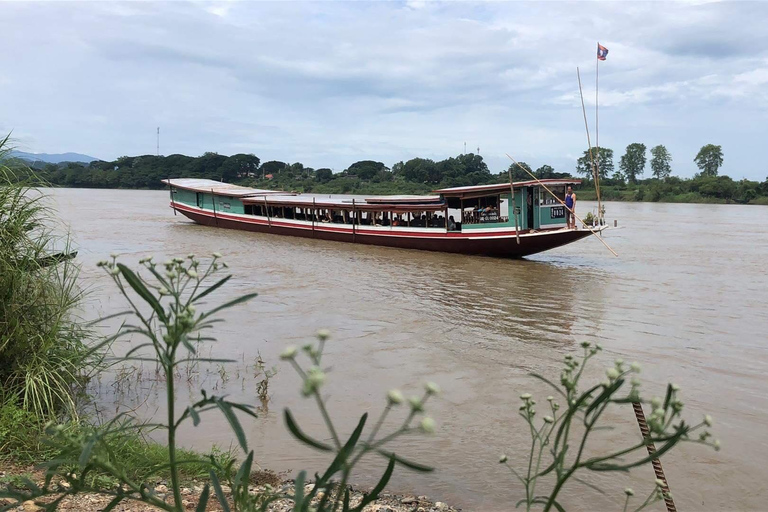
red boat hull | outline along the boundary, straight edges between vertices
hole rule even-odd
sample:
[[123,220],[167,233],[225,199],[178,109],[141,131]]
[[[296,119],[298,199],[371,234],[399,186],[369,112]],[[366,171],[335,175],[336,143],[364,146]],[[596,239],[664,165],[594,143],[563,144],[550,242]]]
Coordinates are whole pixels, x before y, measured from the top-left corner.
[[474,233],[469,230],[462,232],[446,232],[438,230],[431,233],[407,232],[394,229],[387,232],[366,230],[366,226],[358,226],[353,233],[351,226],[322,223],[300,226],[293,225],[280,219],[247,218],[195,208],[173,202],[171,207],[197,223],[209,226],[288,236],[295,236],[342,242],[441,252],[512,258],[518,258],[556,248],[576,241],[591,235],[589,230],[568,230],[562,229],[534,232],[520,232],[519,245],[514,232]]

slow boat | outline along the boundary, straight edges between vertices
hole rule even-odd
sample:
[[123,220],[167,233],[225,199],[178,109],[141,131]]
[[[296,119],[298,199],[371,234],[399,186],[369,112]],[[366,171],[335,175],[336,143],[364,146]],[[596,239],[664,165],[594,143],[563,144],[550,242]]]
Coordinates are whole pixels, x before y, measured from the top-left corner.
[[185,178],[161,180],[170,187],[170,207],[197,223],[217,227],[352,243],[452,253],[517,258],[545,251],[577,241],[593,233],[588,229],[567,228],[565,206],[543,188],[550,189],[561,201],[565,196],[567,186],[581,184],[580,179],[548,179],[500,184],[469,186],[439,189],[427,196],[402,195],[365,197],[361,196],[326,196],[250,188],[204,179]]

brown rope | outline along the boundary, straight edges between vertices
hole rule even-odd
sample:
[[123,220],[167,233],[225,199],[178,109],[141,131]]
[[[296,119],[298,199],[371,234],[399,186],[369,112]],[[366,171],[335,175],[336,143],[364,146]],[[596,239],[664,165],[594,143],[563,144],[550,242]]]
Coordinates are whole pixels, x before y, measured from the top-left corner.
[[[659,459],[654,457],[652,460],[652,465],[657,479],[661,480],[664,484],[662,489],[666,506],[668,512],[677,512],[672,496],[671,497],[669,486]],[[649,430],[641,403],[637,402],[633,402],[633,407],[639,428],[644,439],[648,440],[651,438]],[[656,452],[655,446],[652,442],[648,442],[647,449],[649,456],[653,457]]]

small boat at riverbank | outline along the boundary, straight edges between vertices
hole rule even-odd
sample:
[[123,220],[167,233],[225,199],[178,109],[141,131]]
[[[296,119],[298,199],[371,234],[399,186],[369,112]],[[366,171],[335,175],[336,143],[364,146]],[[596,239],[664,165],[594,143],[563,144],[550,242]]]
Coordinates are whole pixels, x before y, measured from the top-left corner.
[[521,182],[448,188],[436,190],[430,196],[325,196],[249,188],[203,179],[163,179],[170,188],[170,207],[197,223],[218,227],[353,243],[442,252],[518,258],[545,251],[574,242],[592,234],[588,229],[569,229],[566,224],[566,210],[562,203],[544,191],[545,186],[563,200],[567,186],[580,184],[580,179],[547,179]]

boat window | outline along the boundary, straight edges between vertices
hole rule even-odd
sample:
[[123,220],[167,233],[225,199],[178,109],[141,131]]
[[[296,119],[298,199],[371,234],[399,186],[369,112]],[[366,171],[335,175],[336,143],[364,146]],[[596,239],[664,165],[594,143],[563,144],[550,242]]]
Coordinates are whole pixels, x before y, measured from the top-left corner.
[[462,210],[461,220],[462,224],[478,224],[508,222],[508,206],[506,212],[502,212],[501,205],[501,195],[495,195],[493,196],[487,196],[463,199],[461,203]]

